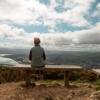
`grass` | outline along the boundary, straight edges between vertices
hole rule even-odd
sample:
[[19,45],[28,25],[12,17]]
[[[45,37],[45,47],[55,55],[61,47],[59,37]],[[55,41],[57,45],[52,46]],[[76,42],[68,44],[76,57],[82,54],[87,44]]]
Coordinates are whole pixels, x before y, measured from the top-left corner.
[[[71,83],[75,83],[73,82],[78,83],[90,83],[96,85],[97,89],[100,90],[100,76],[98,79],[97,76],[95,74],[90,71],[85,71],[84,70],[77,72],[78,71],[73,71],[71,75],[70,82]],[[25,70],[10,68],[0,67],[0,83],[10,82],[17,81],[21,81],[25,79],[26,75],[24,71]],[[63,85],[64,83],[63,77],[63,73],[59,73],[57,72],[55,73],[46,73],[45,78],[42,82],[41,80],[40,83],[47,84],[47,85],[52,84],[58,84]],[[33,77],[32,80],[33,83],[35,81]],[[37,82],[39,82],[38,80]]]
[[[96,90],[100,90],[100,79],[94,80],[95,81],[85,80],[81,80],[79,79],[75,81],[70,81],[70,85],[71,84],[84,83],[82,84],[87,83],[92,84],[96,86]],[[63,86],[64,84],[64,80],[43,80],[41,81],[36,81],[37,83],[41,83],[47,85],[45,86],[52,85],[59,85]],[[33,81],[35,81],[34,78]]]
[[80,83],[92,83],[88,80],[81,80],[79,79],[73,82]]
[[96,85],[96,90],[100,90],[100,79],[95,81],[94,80],[93,84]]
[[59,85],[63,86],[64,85],[64,81],[62,80],[46,80],[48,79],[44,80],[40,80],[36,81],[33,79],[31,81],[33,84],[34,82],[39,83],[45,84],[46,86],[53,85]]

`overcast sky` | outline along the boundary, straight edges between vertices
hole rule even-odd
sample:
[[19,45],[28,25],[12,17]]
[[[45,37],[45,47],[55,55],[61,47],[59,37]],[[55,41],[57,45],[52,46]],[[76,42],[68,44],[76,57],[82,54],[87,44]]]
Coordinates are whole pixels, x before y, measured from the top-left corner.
[[69,46],[76,45],[89,45],[94,44],[99,45],[100,43],[100,0],[0,0],[0,47],[10,47],[8,48],[16,47],[28,47],[32,46],[33,42],[33,37],[37,36],[41,38],[42,44],[42,45],[49,46],[61,46],[65,45]]

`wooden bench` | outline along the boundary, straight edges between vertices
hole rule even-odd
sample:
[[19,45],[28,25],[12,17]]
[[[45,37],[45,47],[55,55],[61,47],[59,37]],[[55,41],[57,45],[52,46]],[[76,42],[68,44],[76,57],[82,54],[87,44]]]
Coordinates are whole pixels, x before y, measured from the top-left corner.
[[[46,65],[44,69],[44,71],[52,71],[50,72],[54,71],[52,72],[57,71],[65,73],[64,74],[64,86],[69,87],[69,80],[70,72],[74,70],[82,70],[82,67],[81,66],[69,65]],[[19,69],[17,68],[24,69],[26,72],[26,83],[30,81],[29,78],[29,71],[31,70],[35,70],[33,69],[32,69],[30,65],[27,65],[19,64],[15,66],[9,66],[10,68]],[[100,70],[98,69],[92,69],[93,72],[98,73],[100,74]],[[7,67],[6,65],[5,67]]]
[[95,73],[97,76],[98,78],[100,75],[100,69],[92,69],[93,73]]
[[[44,71],[50,71],[48,72],[52,71],[50,72],[54,71],[52,72],[57,71],[65,73],[64,74],[64,86],[68,87],[69,85],[69,79],[70,71],[75,70],[80,70],[83,68],[81,66],[69,65],[46,65],[44,69]],[[27,65],[19,64],[15,66],[6,66],[4,67],[8,67],[16,69],[21,68],[19,69],[24,69],[26,73],[26,83],[30,81],[29,76],[30,78],[29,73],[29,71],[32,70],[34,71],[33,67],[32,69],[30,65]]]

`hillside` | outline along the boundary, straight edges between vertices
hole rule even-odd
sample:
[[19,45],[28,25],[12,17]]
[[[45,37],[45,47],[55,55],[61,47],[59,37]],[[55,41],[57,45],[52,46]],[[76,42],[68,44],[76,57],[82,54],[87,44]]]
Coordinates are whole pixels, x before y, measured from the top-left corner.
[[10,82],[12,83],[8,83],[0,84],[0,100],[100,100],[100,91],[96,91],[96,85],[94,85],[87,83],[71,83],[71,87],[69,88],[63,87],[62,85],[54,84],[52,84],[56,82],[49,83],[49,85],[46,85],[41,83],[41,86],[40,84],[39,86],[40,82],[37,82],[37,85],[34,87],[22,87],[20,84],[24,83],[22,82]]
[[[62,71],[61,73],[57,72],[51,72],[49,73],[45,72],[45,74],[44,81],[38,81],[36,80],[36,86],[34,87],[32,86],[28,87],[24,87],[20,84],[23,84],[23,82],[26,76],[26,74],[23,69],[17,69],[4,67],[0,67],[0,100],[100,100],[100,77],[96,75],[96,74],[89,70],[84,70],[76,71],[78,70],[72,71],[70,73],[70,85],[72,85],[68,88],[64,87],[63,75]],[[30,71],[31,75],[32,74],[31,79],[32,83],[36,78],[32,75],[33,72]]]

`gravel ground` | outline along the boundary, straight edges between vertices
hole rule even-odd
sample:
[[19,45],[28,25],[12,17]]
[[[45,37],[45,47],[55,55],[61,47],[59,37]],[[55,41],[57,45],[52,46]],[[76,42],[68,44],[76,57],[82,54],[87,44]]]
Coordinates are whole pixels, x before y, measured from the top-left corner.
[[63,86],[57,84],[47,85],[41,83],[40,85],[37,81],[37,85],[34,87],[23,87],[20,85],[24,82],[12,82],[10,83],[0,84],[0,100],[100,100],[100,91],[96,91],[95,86],[91,84],[85,83],[71,84],[71,87],[67,88]]

